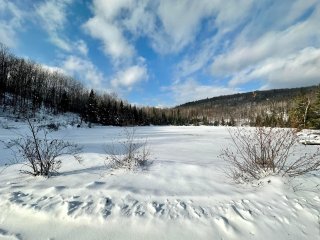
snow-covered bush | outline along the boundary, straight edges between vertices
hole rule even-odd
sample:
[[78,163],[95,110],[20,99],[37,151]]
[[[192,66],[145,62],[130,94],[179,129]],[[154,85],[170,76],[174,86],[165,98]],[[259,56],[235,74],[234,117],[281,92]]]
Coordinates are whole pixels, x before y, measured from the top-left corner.
[[79,162],[81,159],[78,154],[81,152],[81,148],[77,145],[69,142],[58,139],[50,139],[48,136],[48,130],[35,125],[28,119],[27,120],[28,122],[29,134],[21,134],[19,138],[13,139],[6,143],[6,147],[12,150],[13,153],[17,162],[22,162],[29,170],[21,170],[21,172],[35,176],[43,176],[50,177],[53,173],[57,173],[61,165],[61,161],[57,158],[63,155],[70,155],[74,156]]
[[124,140],[119,142],[116,144],[114,143],[109,146],[106,146],[106,153],[107,155],[106,160],[111,164],[112,168],[122,168],[127,170],[146,169],[152,162],[150,159],[150,150],[146,139],[137,139],[135,134],[137,129],[133,128],[131,129],[125,128],[123,132]]
[[292,177],[304,174],[310,172],[320,170],[320,151],[319,147],[314,153],[304,153],[294,159],[293,153],[298,139],[297,133],[295,129],[268,128],[264,127],[246,128],[237,127],[229,130],[233,145],[230,147],[223,149],[220,156],[225,160],[228,166],[227,173],[235,180],[239,180],[248,181],[270,175],[286,175]]

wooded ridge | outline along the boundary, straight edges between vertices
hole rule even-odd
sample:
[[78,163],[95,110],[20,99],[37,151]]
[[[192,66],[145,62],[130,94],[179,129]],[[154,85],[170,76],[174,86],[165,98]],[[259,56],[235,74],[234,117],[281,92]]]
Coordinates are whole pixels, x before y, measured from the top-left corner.
[[214,97],[187,103],[172,108],[140,107],[131,104],[118,98],[115,94],[101,93],[88,89],[79,81],[59,71],[52,71],[32,61],[17,57],[4,45],[0,44],[0,105],[4,111],[9,111],[18,117],[22,117],[28,114],[34,115],[40,108],[44,107],[55,114],[66,112],[71,112],[79,114],[85,123],[96,123],[104,125],[128,126],[139,125],[216,125],[236,125],[294,127],[301,127],[320,128],[320,92],[318,86],[288,89],[279,89],[241,93],[225,96]]

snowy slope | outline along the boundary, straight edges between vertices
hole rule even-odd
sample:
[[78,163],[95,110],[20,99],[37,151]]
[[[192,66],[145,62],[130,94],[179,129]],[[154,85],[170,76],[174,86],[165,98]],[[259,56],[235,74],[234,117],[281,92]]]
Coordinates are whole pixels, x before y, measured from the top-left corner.
[[[122,129],[115,127],[96,127],[91,129],[70,127],[51,133],[55,136],[84,145],[83,162],[79,164],[69,156],[62,157],[63,162],[60,175],[48,179],[40,177],[35,178],[17,173],[22,165],[13,165],[0,173],[0,239],[175,239],[320,239],[320,175],[309,175],[290,180],[278,177],[269,177],[253,184],[234,185],[223,173],[224,164],[218,156],[221,148],[230,144],[227,128],[218,127],[137,127],[137,137],[148,138],[154,163],[147,171],[129,172],[122,170],[111,170],[105,160],[105,146],[122,139]],[[0,140],[6,140],[14,135],[11,129],[0,129]],[[10,158],[10,153],[6,150],[1,150],[1,158],[2,164]],[[12,123],[16,127],[15,131],[25,131],[26,125],[19,123]],[[315,146],[300,146],[301,150],[312,151]]]

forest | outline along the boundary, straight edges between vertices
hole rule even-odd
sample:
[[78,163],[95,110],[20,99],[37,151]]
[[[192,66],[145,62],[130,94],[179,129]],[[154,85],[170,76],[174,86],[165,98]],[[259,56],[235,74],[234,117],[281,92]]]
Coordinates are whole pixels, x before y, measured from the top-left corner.
[[88,89],[78,80],[57,71],[52,71],[32,61],[17,57],[4,45],[0,43],[0,103],[3,107],[3,111],[8,110],[21,118],[27,114],[33,114],[42,107],[44,107],[55,114],[66,112],[71,112],[79,114],[84,122],[97,123],[105,125],[125,126],[132,125],[148,125],[152,124],[157,125],[179,125],[187,123],[179,114],[179,109],[161,109],[153,107],[138,107],[120,99],[114,94],[101,93]]
[[50,70],[33,61],[15,56],[5,45],[0,44],[0,101],[3,111],[10,111],[19,117],[23,117],[27,114],[33,114],[43,106],[54,114],[66,112],[71,112],[79,114],[82,120],[90,125],[94,123],[105,125],[123,126],[144,125],[227,125],[231,126],[238,125],[264,126],[320,128],[320,92],[318,86],[301,88],[258,91],[210,98],[188,103],[171,108],[159,108],[147,106],[138,107],[118,98],[115,94],[110,94],[96,91],[92,89],[87,89],[80,81],[61,72]]

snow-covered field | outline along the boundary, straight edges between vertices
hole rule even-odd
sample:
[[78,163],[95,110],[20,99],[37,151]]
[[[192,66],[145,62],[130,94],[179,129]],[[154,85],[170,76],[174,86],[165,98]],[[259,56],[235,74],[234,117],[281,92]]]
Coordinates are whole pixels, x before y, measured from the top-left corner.
[[[16,165],[5,168],[4,163],[11,158],[10,151],[0,148],[0,239],[27,239],[31,240],[66,239],[199,239],[320,239],[320,175],[311,174],[291,180],[278,177],[268,177],[252,184],[235,185],[224,175],[224,164],[219,157],[220,149],[231,144],[227,129],[223,127],[167,127],[138,127],[136,133],[137,137],[148,139],[154,162],[147,171],[130,172],[123,170],[111,170],[105,162],[105,146],[122,139],[122,128],[111,127],[77,128],[73,127],[65,128],[53,133],[54,136],[80,144],[84,147],[82,155],[83,159],[81,164],[70,157],[64,156],[60,175],[49,178],[36,177],[20,174],[21,165]],[[26,124],[10,122],[11,129],[0,129],[0,140],[6,141],[15,136],[15,132],[23,132],[26,128]],[[301,146],[302,151],[312,151],[316,146]]]

